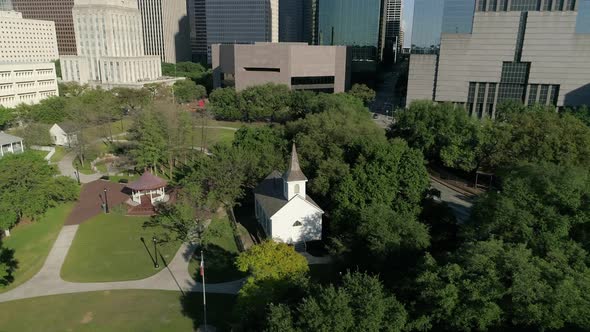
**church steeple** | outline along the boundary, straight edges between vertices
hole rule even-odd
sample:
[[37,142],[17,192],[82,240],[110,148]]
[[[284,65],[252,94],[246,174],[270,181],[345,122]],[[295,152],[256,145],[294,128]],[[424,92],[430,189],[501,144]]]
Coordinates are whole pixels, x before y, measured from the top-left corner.
[[292,148],[291,159],[287,171],[283,174],[284,190],[284,195],[288,201],[296,195],[298,195],[304,198],[306,197],[306,183],[308,180],[307,178],[301,170],[299,162],[295,144],[293,144]]
[[292,149],[291,158],[289,166],[283,177],[287,182],[294,181],[306,181],[308,180],[301,170],[299,162],[295,144],[293,144]]

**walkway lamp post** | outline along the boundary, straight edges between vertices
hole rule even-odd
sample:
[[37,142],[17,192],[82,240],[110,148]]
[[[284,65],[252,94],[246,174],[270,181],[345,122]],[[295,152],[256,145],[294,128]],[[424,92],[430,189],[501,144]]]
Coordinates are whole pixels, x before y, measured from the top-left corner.
[[76,163],[76,176],[78,184],[79,185],[81,184],[80,180],[80,176],[79,167]]
[[104,190],[105,206],[105,213],[108,214],[109,212],[109,207],[107,193],[107,189],[105,186]]
[[157,247],[157,240],[155,236],[152,239],[154,246],[154,253],[155,259],[154,268],[157,269],[159,268],[158,260]]

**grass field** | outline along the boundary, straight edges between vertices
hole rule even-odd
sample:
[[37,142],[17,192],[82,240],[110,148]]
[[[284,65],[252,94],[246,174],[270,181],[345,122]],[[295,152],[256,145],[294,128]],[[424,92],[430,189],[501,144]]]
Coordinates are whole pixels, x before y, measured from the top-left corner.
[[[203,133],[200,127],[193,130],[193,135],[191,143],[195,146],[201,147],[205,146],[209,148],[215,144],[225,142],[230,143],[234,140],[235,131],[229,129],[207,128],[204,129],[205,133],[205,137],[203,137]],[[203,144],[204,141],[207,144]]]
[[[152,236],[159,231],[154,229],[143,229],[142,225],[148,218],[134,217],[128,217],[114,213],[107,215],[100,215],[80,225],[67,256],[61,271],[61,275],[64,280],[75,282],[96,282],[119,281],[143,279],[152,275],[164,268],[160,255],[168,261],[172,260],[180,245],[180,242],[173,241],[158,245],[158,255],[159,269],[155,269],[153,262],[154,250],[152,242]],[[145,245],[139,238],[145,238]]]
[[33,277],[41,268],[62,227],[65,220],[73,207],[72,202],[49,210],[44,217],[33,223],[18,225],[11,231],[11,236],[3,239],[3,247],[14,249],[18,267],[14,274],[14,282],[7,286],[0,286],[0,293],[12,289]]
[[[195,331],[202,322],[202,295],[198,293],[191,293],[186,297],[182,298],[180,293],[172,291],[122,290],[59,295],[0,303],[0,331],[37,332],[63,332],[67,331],[84,332],[123,332],[166,332]],[[236,298],[230,295],[207,294],[208,323],[214,325],[218,331],[230,331],[228,319]]]
[[[32,149],[28,149],[28,152],[31,153],[35,154],[41,157],[41,158],[45,158],[49,153],[48,151],[36,150]],[[27,151],[26,149],[25,151]]]
[[[238,249],[233,236],[231,225],[229,220],[225,217],[217,220],[214,219],[204,234],[207,244],[204,250],[206,271],[205,275],[207,283],[218,283],[236,280],[245,277],[245,274],[237,270],[234,264],[236,256],[238,255]],[[189,267],[189,273],[198,281],[202,280],[199,274],[200,257],[195,255],[191,260]]]

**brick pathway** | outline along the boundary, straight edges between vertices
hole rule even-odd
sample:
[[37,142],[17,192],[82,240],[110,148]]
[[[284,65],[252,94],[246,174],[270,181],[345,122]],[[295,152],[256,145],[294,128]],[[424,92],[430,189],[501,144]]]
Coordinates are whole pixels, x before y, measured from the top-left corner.
[[104,180],[96,180],[82,186],[78,202],[66,220],[64,225],[77,225],[93,217],[102,213],[102,204],[104,200],[104,189],[107,188],[107,197],[110,210],[123,203],[131,197],[123,191],[125,187],[123,184],[115,183]]

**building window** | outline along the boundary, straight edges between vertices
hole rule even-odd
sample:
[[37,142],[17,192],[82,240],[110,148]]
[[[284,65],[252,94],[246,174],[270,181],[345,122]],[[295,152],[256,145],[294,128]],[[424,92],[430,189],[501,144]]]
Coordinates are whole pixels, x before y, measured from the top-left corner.
[[302,226],[302,224],[298,219],[293,225],[293,227],[297,227]]
[[538,84],[531,84],[529,88],[529,96],[528,100],[527,105],[532,105],[536,103],[536,101],[538,90]]
[[244,67],[245,72],[246,71],[263,72],[279,72],[281,71],[280,68],[273,68],[255,67]]
[[294,190],[296,194],[299,194],[300,192],[300,186],[299,184],[295,184]]
[[330,84],[334,84],[335,80],[335,76],[318,76],[316,77],[292,77],[291,80],[291,85],[311,85]]

